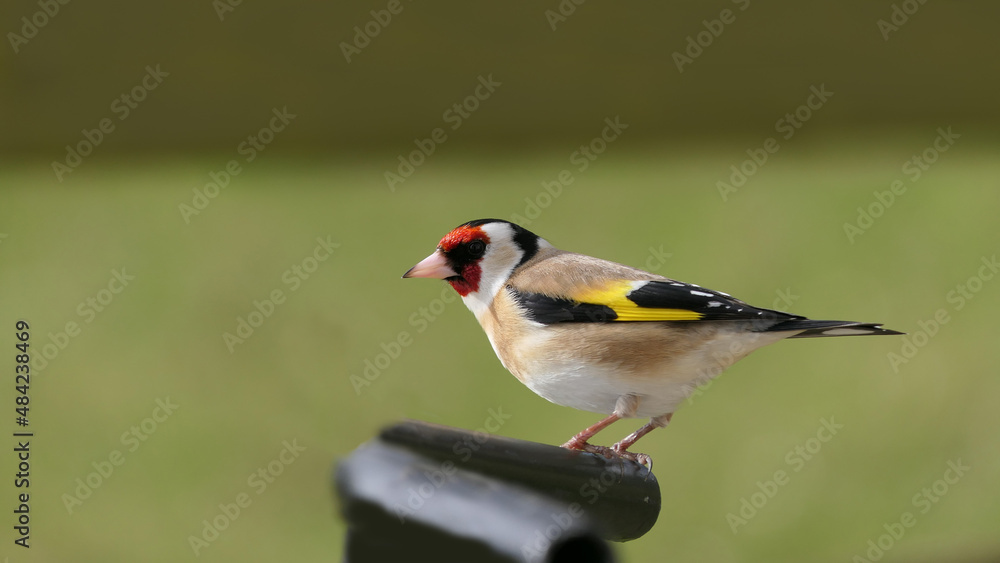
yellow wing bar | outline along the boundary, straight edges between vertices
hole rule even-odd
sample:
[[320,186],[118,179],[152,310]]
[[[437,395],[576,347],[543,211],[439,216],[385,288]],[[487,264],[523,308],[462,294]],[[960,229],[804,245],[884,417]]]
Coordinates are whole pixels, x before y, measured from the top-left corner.
[[684,309],[641,307],[634,302],[628,299],[627,295],[634,289],[633,281],[623,280],[610,282],[601,288],[594,288],[572,295],[572,299],[584,303],[606,306],[614,311],[617,316],[616,321],[682,321],[699,320],[704,316],[699,312]]

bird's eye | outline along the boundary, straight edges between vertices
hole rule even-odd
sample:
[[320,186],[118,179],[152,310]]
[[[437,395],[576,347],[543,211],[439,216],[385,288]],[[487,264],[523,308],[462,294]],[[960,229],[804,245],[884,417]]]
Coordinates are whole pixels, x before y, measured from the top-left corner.
[[468,251],[470,255],[474,258],[480,257],[484,254],[486,249],[486,245],[483,241],[479,240],[475,240],[470,242],[468,246]]

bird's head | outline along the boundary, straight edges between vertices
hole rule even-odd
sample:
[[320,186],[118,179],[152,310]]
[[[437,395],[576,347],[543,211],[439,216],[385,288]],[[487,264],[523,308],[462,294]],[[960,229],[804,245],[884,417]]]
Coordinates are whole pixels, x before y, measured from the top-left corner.
[[492,219],[480,219],[460,225],[443,237],[434,252],[405,273],[403,278],[434,278],[447,280],[468,304],[470,297],[488,304],[516,268],[531,258],[541,246],[549,246],[547,242],[522,227],[504,220]]

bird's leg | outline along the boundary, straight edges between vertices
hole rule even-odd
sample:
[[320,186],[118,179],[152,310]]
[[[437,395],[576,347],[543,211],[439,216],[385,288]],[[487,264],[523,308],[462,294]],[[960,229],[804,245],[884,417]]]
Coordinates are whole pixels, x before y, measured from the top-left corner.
[[594,435],[621,418],[617,414],[612,414],[595,424],[578,433],[565,443],[561,447],[573,450],[586,450],[591,445],[586,442]]
[[612,452],[609,448],[602,446],[595,446],[586,442],[594,435],[619,419],[633,417],[638,407],[639,399],[635,395],[627,394],[618,397],[612,414],[577,434],[561,447],[573,450],[580,450],[595,453],[609,457]]
[[620,441],[614,444],[611,448],[617,455],[636,461],[644,465],[651,464],[651,460],[647,454],[628,452],[627,449],[633,445],[638,440],[656,428],[664,427],[670,422],[673,412],[667,414],[651,418],[649,422]]

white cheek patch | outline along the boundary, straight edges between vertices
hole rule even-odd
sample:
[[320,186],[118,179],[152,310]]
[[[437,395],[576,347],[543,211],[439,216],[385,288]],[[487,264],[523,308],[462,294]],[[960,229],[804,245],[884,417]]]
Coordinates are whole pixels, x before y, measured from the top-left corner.
[[508,225],[500,223],[482,225],[482,229],[489,238],[490,242],[485,255],[480,260],[478,264],[481,272],[477,290],[463,297],[463,301],[478,319],[488,312],[490,305],[495,297],[502,288],[523,256],[523,252],[513,240],[513,229]]
[[479,263],[482,272],[477,293],[483,294],[484,298],[492,299],[507,280],[523,256],[523,252],[513,240],[513,231],[509,225],[503,224],[486,224],[482,228],[490,239],[490,243],[486,253]]

